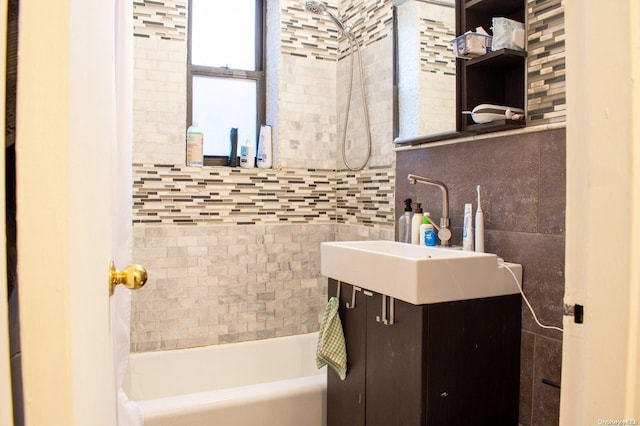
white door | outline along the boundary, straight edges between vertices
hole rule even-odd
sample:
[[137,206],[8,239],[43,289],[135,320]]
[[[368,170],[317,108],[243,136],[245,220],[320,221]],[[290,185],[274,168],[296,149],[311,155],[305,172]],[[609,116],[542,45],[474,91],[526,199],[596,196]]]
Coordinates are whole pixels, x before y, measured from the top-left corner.
[[568,0],[565,4],[567,52],[567,218],[566,279],[565,304],[584,304],[584,324],[575,324],[570,317],[565,317],[564,328],[560,425],[637,424],[640,420],[640,261],[640,80],[640,4],[637,0],[597,1]]
[[[127,254],[119,245],[131,222],[126,220],[130,207],[130,159],[126,159],[130,144],[127,137],[118,137],[117,112],[116,82],[117,52],[116,13],[124,2],[113,0],[71,0],[64,2],[34,0],[20,2],[18,80],[17,150],[18,261],[25,411],[26,425],[116,425],[116,380],[107,273],[110,260],[116,258],[121,269]],[[121,224],[114,213],[123,212]]]

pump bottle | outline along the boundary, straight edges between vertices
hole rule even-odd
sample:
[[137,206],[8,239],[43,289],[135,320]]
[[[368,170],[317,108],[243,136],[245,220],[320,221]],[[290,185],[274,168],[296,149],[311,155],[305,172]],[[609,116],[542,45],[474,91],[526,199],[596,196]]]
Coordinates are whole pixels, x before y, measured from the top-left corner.
[[416,203],[416,207],[414,215],[412,219],[411,234],[411,243],[418,245],[420,242],[420,227],[423,221],[423,212],[422,208],[421,203]]
[[404,200],[405,206],[403,215],[399,218],[398,225],[398,242],[411,243],[412,212],[412,206],[411,208],[412,199],[409,198]]

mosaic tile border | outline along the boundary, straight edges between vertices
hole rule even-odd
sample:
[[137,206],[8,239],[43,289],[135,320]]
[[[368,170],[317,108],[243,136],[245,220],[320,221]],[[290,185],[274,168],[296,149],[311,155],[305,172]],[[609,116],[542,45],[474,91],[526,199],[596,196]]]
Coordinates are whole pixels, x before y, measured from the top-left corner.
[[342,223],[393,228],[394,224],[394,172],[390,169],[371,169],[358,172],[292,169],[286,170],[213,167],[196,168],[176,165],[152,165],[134,164],[133,225],[192,225],[233,224],[237,225],[313,223],[317,224]]
[[455,28],[450,28],[442,22],[426,18],[420,18],[420,42],[421,70],[424,72],[429,72],[437,74],[451,75],[455,76],[456,72],[456,59],[450,42],[455,36]]
[[155,38],[166,40],[186,41],[187,15],[188,2],[178,0],[174,1],[168,0],[134,0],[133,4],[134,20],[134,37]]
[[340,12],[345,18],[345,22],[353,22],[353,30],[362,46],[367,46],[380,40],[386,37],[391,37],[393,29],[393,21],[392,2],[388,0],[361,0],[357,1],[349,2],[348,6]]
[[528,86],[527,90],[528,118],[530,125],[548,124],[566,121],[566,80],[565,47],[564,0],[528,0],[528,47],[527,72]]
[[394,189],[395,175],[394,171],[370,169],[363,172],[339,172],[336,190],[337,206],[337,213],[336,222],[343,224],[358,224],[368,226],[394,228]]

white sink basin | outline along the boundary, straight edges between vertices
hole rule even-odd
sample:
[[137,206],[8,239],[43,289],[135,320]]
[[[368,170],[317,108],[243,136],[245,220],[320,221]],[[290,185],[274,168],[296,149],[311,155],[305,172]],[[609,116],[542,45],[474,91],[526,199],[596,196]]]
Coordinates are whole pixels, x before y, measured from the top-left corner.
[[[321,244],[321,273],[325,276],[417,305],[459,300],[482,298],[519,293],[515,281],[506,269],[498,266],[496,254],[478,253],[445,248],[420,246],[390,241],[349,241],[347,242],[326,242]],[[521,283],[522,268],[519,264],[506,263]]]

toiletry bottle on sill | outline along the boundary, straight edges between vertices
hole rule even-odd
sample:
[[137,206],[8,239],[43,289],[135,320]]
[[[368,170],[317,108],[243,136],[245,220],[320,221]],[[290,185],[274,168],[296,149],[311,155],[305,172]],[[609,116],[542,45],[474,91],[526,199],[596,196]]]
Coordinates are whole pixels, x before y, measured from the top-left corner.
[[238,167],[238,128],[231,128],[230,133],[230,153],[229,153],[227,165],[231,167]]
[[198,123],[194,122],[187,130],[186,137],[186,166],[203,166],[203,131],[198,127]]
[[269,125],[261,125],[259,136],[257,152],[256,157],[257,167],[262,169],[271,168],[273,164],[272,157],[272,127]]
[[414,215],[412,219],[412,225],[411,243],[418,245],[420,242],[420,226],[422,225],[423,217],[423,211],[420,203],[416,203],[416,207]]
[[398,223],[398,242],[410,243],[411,241],[412,210],[411,204],[413,200],[409,198],[404,200],[405,206],[403,215],[399,218]]
[[247,140],[245,144],[240,147],[240,166],[243,168],[255,168],[255,149],[253,145]]

